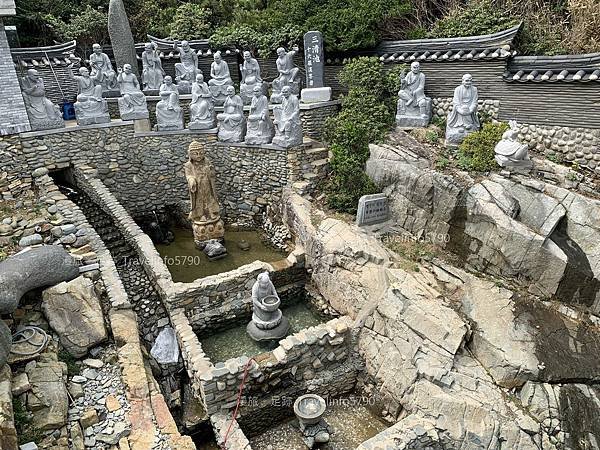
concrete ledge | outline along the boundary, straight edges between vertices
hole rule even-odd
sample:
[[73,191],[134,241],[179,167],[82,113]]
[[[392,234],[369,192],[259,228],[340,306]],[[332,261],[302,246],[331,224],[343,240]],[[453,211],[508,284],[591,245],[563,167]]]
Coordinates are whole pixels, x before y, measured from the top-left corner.
[[134,137],[153,137],[157,136],[178,135],[193,135],[198,134],[202,135],[211,134],[216,135],[218,130],[214,128],[206,130],[191,130],[186,128],[182,130],[164,131],[160,131],[140,132],[134,133]]
[[113,120],[109,123],[97,124],[81,126],[79,125],[75,125],[67,126],[64,128],[36,131],[20,133],[20,136],[23,138],[42,136],[65,133],[74,132],[82,130],[91,130],[96,129],[116,127],[125,126],[132,126],[134,121],[124,121],[119,119],[117,120]]

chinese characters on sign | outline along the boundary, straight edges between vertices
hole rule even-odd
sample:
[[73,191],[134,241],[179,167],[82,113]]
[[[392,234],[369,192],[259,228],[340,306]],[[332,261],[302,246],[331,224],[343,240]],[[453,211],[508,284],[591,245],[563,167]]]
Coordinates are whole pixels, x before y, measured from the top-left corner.
[[324,66],[323,39],[321,32],[317,31],[309,31],[304,36],[304,49],[305,57],[306,79],[306,86],[309,88],[318,88],[324,86],[324,78],[323,80]]

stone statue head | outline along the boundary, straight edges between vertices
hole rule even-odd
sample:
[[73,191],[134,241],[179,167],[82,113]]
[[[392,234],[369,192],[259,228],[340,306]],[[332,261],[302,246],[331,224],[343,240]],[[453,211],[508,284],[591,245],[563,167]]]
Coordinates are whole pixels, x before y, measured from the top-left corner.
[[222,52],[219,51],[215,52],[213,58],[216,63],[220,63],[222,59],[221,53]]
[[201,83],[203,83],[204,79],[203,75],[202,73],[198,73],[196,76],[195,81],[200,84]]
[[290,96],[291,92],[291,90],[289,86],[284,86],[281,91],[281,94],[286,98]]
[[267,288],[271,283],[270,277],[269,276],[269,272],[266,271],[261,273],[257,276],[257,281],[260,287],[263,288]]
[[471,87],[472,85],[473,80],[472,79],[472,75],[468,74],[464,74],[462,78],[462,84],[466,87]]
[[78,71],[81,76],[85,77],[89,77],[89,70],[85,67],[80,67]]
[[188,50],[190,49],[190,46],[188,41],[187,40],[183,40],[181,43],[182,48],[187,51]]
[[280,56],[280,57],[285,55],[286,53],[286,52],[285,48],[281,47],[279,47],[276,51],[277,55]]
[[229,85],[226,90],[226,92],[227,96],[232,97],[234,94],[235,96],[235,90],[234,86]]
[[413,74],[418,74],[420,71],[420,63],[416,61],[411,64],[411,72],[415,73]]
[[260,97],[262,94],[262,87],[259,85],[255,85],[253,89],[253,93],[255,97]]
[[249,60],[253,57],[252,56],[250,52],[250,51],[247,50],[243,52],[243,56],[244,60],[248,61]]
[[146,43],[145,46],[145,51],[152,51],[153,49],[152,43]]
[[173,81],[171,76],[168,75],[164,77],[164,83],[169,86],[170,85],[171,85]]
[[188,157],[190,161],[200,163],[204,163],[205,157],[204,148],[202,144],[195,140],[190,143],[188,150]]
[[31,79],[37,81],[39,78],[39,74],[37,70],[35,69],[30,69],[28,70],[27,71],[27,76]]
[[102,48],[101,48],[100,44],[95,43],[92,47],[94,53],[99,54],[102,52]]
[[130,64],[124,64],[123,69],[123,70],[126,74],[130,74],[132,72],[132,68]]

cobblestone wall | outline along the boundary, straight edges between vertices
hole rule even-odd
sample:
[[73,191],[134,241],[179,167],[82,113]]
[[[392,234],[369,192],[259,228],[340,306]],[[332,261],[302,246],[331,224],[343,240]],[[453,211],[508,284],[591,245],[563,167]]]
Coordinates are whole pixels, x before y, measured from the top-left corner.
[[[452,98],[432,98],[433,110],[433,116],[445,120],[452,108]],[[478,110],[480,114],[484,114],[493,119],[498,119],[498,117],[500,106],[500,101],[496,100],[486,99],[487,100],[480,99],[478,102]]]

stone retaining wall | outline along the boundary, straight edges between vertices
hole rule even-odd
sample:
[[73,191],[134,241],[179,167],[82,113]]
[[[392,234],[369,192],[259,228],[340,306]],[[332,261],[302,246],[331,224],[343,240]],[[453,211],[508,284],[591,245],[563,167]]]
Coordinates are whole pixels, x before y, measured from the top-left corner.
[[[436,118],[445,120],[452,108],[452,98],[432,98],[433,112],[433,117]],[[492,119],[498,120],[500,105],[500,100],[484,99],[479,99],[478,104],[478,109],[481,116],[482,113]]]

